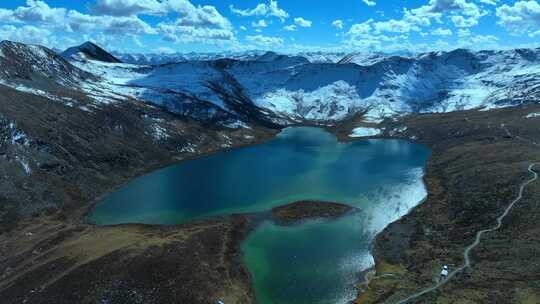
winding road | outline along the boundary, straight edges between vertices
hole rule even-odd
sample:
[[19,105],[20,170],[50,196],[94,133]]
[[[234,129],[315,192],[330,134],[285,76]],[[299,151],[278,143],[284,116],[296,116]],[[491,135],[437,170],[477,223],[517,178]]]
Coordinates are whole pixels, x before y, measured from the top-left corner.
[[[532,169],[539,163],[531,163],[528,168],[528,170],[533,176],[532,178],[522,183],[519,189],[518,196],[507,206],[502,214],[496,219],[497,223],[496,225],[490,228],[478,231],[476,234],[474,242],[465,248],[463,256],[464,258],[464,264],[449,273],[446,279],[432,286],[413,294],[408,297],[397,302],[396,304],[403,304],[436,290],[447,283],[450,280],[459,273],[468,268],[472,268],[470,254],[481,242],[482,237],[485,233],[496,231],[502,226],[502,222],[516,204],[522,199],[525,188],[538,179],[538,174]],[[509,137],[516,138],[520,140],[528,140],[512,135],[506,126],[503,123],[501,126]],[[538,145],[536,142],[532,141],[532,145]]]

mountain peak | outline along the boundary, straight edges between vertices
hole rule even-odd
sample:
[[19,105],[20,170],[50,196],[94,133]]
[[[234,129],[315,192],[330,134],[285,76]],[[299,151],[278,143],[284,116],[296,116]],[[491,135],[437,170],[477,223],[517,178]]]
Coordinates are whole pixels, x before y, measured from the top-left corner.
[[99,46],[94,43],[88,41],[78,46],[69,48],[62,53],[62,57],[69,59],[81,60],[82,59],[99,61],[113,63],[121,63],[121,61],[111,54]]
[[257,61],[273,61],[281,56],[275,52],[271,51],[267,51],[267,52],[257,58]]

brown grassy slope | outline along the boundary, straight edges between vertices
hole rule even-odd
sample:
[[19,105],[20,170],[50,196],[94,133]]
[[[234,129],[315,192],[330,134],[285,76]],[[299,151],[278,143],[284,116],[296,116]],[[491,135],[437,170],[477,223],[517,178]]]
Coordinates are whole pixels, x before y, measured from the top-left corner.
[[[258,128],[236,130],[207,126],[186,117],[173,115],[157,107],[134,101],[119,102],[94,108],[90,106],[91,112],[68,106],[61,102],[30,94],[22,93],[0,85],[0,203],[0,233],[13,228],[19,220],[42,214],[55,213],[78,220],[92,204],[95,199],[135,177],[155,169],[186,158],[194,157],[222,149],[224,145],[238,146],[257,143],[272,136],[275,131]],[[11,144],[11,123],[19,131],[24,132],[32,141],[28,144]],[[157,140],[152,133],[157,120],[167,134],[167,138]],[[74,98],[82,105],[89,101],[87,97],[75,91],[65,91],[64,95]],[[18,161],[22,158],[29,163],[32,173],[26,174]],[[195,145],[197,152],[186,152],[181,149]]]
[[127,225],[107,227],[96,227],[85,225],[71,225],[53,220],[27,226],[23,231],[11,232],[0,237],[0,243],[9,244],[0,249],[3,257],[0,264],[5,266],[0,282],[0,295],[3,303],[164,303],[213,303],[222,298],[228,303],[251,303],[252,296],[247,271],[240,265],[237,246],[249,229],[249,221],[243,217],[231,217],[216,220],[177,226],[161,226]]
[[[377,274],[370,284],[368,292],[360,295],[358,303],[394,303],[427,286],[433,285],[442,264],[450,264],[452,268],[461,265],[464,248],[472,242],[476,231],[495,225],[495,219],[517,195],[519,184],[532,176],[526,170],[531,161],[540,161],[540,148],[530,143],[540,141],[540,118],[524,118],[530,112],[540,112],[540,105],[530,105],[484,112],[470,111],[445,114],[432,114],[409,116],[399,122],[386,122],[386,132],[404,125],[409,128],[401,137],[415,136],[420,143],[428,144],[434,151],[428,164],[425,179],[429,194],[426,202],[416,208],[412,212],[388,227],[377,238],[374,245]],[[457,276],[440,290],[421,297],[411,303],[536,303],[540,293],[540,227],[537,223],[540,213],[537,202],[540,198],[540,185],[536,182],[527,189],[524,197],[505,220],[501,229],[485,236],[480,246],[472,253],[473,269]],[[503,124],[513,133],[529,141],[507,136]]]

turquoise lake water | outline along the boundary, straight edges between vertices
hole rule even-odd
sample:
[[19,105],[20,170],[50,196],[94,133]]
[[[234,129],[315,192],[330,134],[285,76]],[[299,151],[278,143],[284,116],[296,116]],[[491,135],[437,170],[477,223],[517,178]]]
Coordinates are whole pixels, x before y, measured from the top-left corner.
[[257,298],[260,303],[345,303],[356,295],[353,284],[357,282],[359,273],[373,264],[369,248],[375,234],[407,212],[425,197],[426,193],[422,180],[424,166],[431,152],[424,146],[401,140],[363,140],[339,144],[333,135],[319,128],[296,127],[286,129],[270,142],[255,146],[227,151],[198,159],[183,162],[135,179],[99,203],[89,219],[98,224],[139,223],[174,224],[215,215],[268,210],[273,207],[298,200],[309,199],[341,202],[357,207],[359,211],[334,221],[313,220],[290,226],[281,226],[269,221],[262,223],[242,245],[245,262],[252,275]]

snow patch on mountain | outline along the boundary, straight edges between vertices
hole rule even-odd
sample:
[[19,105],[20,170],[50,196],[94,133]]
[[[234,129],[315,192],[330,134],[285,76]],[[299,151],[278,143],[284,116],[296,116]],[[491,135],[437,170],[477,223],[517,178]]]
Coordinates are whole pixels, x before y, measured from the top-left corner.
[[7,141],[12,145],[16,145],[16,144],[24,146],[28,146],[30,144],[30,140],[29,138],[24,132],[17,129],[14,123],[10,122],[8,126],[9,126],[9,131]]
[[18,84],[1,80],[0,81],[0,85],[3,85],[24,93],[32,94],[38,96],[44,97],[52,101],[60,102],[68,106],[74,106],[78,102],[72,98],[67,97],[63,97],[57,96],[45,91],[39,89],[33,88],[28,87],[22,84]]
[[32,173],[29,159],[31,159],[30,154],[32,139],[24,131],[20,130],[14,122],[10,122],[4,119],[0,113],[0,139],[5,143],[4,147],[8,148],[4,152],[3,159],[16,164],[24,174],[28,175]]
[[153,124],[151,130],[152,132],[152,136],[158,141],[166,139],[170,137],[167,133],[166,129],[161,126],[158,124]]
[[285,89],[278,89],[275,91],[268,92],[259,97],[255,97],[254,101],[258,106],[272,110],[278,113],[305,119],[320,119],[324,117],[328,119],[339,119],[362,108],[365,104],[358,103],[360,99],[356,88],[341,80],[311,91],[298,90],[292,91]]

